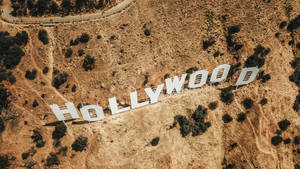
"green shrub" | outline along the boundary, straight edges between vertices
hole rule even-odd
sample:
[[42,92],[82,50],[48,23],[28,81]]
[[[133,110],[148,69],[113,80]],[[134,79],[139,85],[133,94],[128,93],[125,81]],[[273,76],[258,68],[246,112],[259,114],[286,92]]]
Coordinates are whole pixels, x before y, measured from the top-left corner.
[[52,138],[54,139],[57,139],[58,140],[64,136],[65,136],[65,135],[67,128],[64,123],[60,123],[62,124],[58,124],[55,128],[55,129],[52,134]]
[[58,158],[54,153],[49,153],[51,154],[47,157],[46,162],[46,166],[49,167],[50,167],[54,165],[59,165],[60,163],[59,159]]
[[45,45],[49,43],[48,36],[48,34],[46,30],[40,30],[38,34],[38,39]]
[[81,152],[86,149],[88,140],[88,138],[83,136],[81,136],[77,137],[77,138],[72,145],[72,150],[76,151],[76,152],[80,151]]
[[10,165],[9,159],[7,155],[4,155],[0,154],[0,168],[3,169],[8,169],[11,164]]

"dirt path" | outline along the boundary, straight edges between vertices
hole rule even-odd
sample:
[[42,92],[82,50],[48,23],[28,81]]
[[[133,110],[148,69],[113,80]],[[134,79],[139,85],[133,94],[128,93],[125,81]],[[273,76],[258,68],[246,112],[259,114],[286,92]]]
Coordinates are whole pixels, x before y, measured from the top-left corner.
[[50,41],[50,43],[47,54],[48,58],[49,65],[48,66],[49,70],[48,77],[51,82],[52,80],[53,72],[54,56],[53,58],[54,47],[56,46],[55,43],[55,42],[52,29],[51,29],[48,27],[46,27],[45,30],[47,30],[49,39]]
[[4,9],[2,15],[2,20],[14,24],[51,24],[64,23],[81,22],[93,20],[95,20],[107,17],[120,12],[129,6],[134,2],[137,0],[124,0],[124,1],[106,11],[98,13],[92,13],[88,14],[71,16],[62,17],[56,16],[58,17],[37,17],[39,18],[31,17],[15,17],[11,15],[10,14],[12,10],[11,6],[7,5]]

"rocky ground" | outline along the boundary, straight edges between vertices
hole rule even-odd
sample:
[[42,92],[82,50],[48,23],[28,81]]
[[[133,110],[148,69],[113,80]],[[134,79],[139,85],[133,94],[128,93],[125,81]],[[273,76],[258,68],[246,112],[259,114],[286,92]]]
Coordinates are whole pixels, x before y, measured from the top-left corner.
[[[254,169],[300,169],[300,163],[300,97],[299,93],[300,81],[300,4],[297,0],[214,1],[177,0],[138,0],[122,12],[100,20],[81,23],[65,24],[57,24],[52,27],[44,27],[37,25],[17,25],[0,21],[0,114],[0,168],[65,168],[130,169],[134,168],[207,169]],[[111,116],[108,110],[103,121],[86,124],[82,119],[59,123],[48,105],[56,104],[62,105],[70,100],[79,108],[85,104],[99,104],[107,111],[108,98],[116,96],[122,105],[130,104],[129,92],[137,90],[140,98],[145,97],[144,88],[163,83],[166,77],[171,77],[198,69],[204,69],[210,72],[217,66],[224,63],[231,64],[234,68],[227,81],[214,85],[206,85],[201,88],[161,96],[158,103]],[[249,85],[238,88],[233,87],[241,70],[245,66],[258,66],[260,70],[259,77]]]

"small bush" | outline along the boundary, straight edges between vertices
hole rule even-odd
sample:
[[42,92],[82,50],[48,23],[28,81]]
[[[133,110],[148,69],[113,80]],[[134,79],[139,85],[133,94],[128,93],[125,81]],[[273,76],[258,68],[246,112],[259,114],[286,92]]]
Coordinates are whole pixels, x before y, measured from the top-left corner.
[[239,122],[243,122],[246,118],[246,114],[245,113],[242,113],[238,114],[237,122],[238,121]]
[[32,107],[34,107],[34,108],[38,106],[39,106],[39,104],[37,100],[34,100],[33,105],[32,103]]
[[4,121],[0,116],[0,136],[1,134],[5,129],[5,125]]
[[58,88],[67,81],[68,75],[69,74],[64,73],[60,73],[53,79],[52,84],[56,89],[60,89]]
[[203,42],[203,45],[202,46],[203,50],[207,50],[210,46],[214,45],[215,41],[212,39],[208,40],[204,40]]
[[288,25],[287,29],[290,33],[291,32],[300,27],[300,15],[297,16],[297,17],[290,21],[290,23]]
[[8,98],[10,95],[10,94],[4,86],[0,84],[0,114],[1,116],[1,112],[5,109],[8,109],[9,107],[10,102]]
[[295,145],[299,145],[300,143],[300,136],[295,136],[294,139],[294,143]]
[[242,103],[245,109],[250,109],[253,105],[253,100],[249,98],[247,98],[243,100]]
[[64,123],[62,123],[56,126],[54,132],[53,130],[52,137],[53,139],[57,139],[58,140],[64,136],[65,136],[65,134],[67,130],[67,128]]
[[79,39],[80,42],[83,43],[87,43],[88,42],[90,38],[88,34],[87,33],[83,33]]
[[83,136],[81,136],[77,137],[77,138],[72,145],[72,150],[76,151],[76,152],[80,151],[81,152],[86,149],[88,140],[88,138]]
[[4,155],[0,154],[0,168],[3,169],[8,169],[11,164],[10,165],[9,159],[7,155]]
[[66,51],[65,56],[66,58],[70,58],[72,56],[73,52],[74,51],[70,48],[69,47]]
[[234,34],[240,32],[241,26],[239,25],[235,25],[228,28],[228,34]]
[[93,70],[95,67],[95,59],[91,57],[88,55],[87,55],[84,60],[83,63],[82,67],[86,70],[85,71]]
[[22,159],[25,160],[29,157],[30,153],[29,152],[25,152],[23,153],[22,154]]
[[34,133],[31,137],[34,142],[35,142],[37,147],[39,148],[44,146],[45,145],[45,141],[44,141],[42,136],[38,130],[33,130]]
[[45,45],[49,43],[48,36],[48,34],[46,30],[40,30],[38,34],[38,39]]
[[153,147],[154,146],[158,145],[160,138],[159,137],[155,137],[155,139],[154,137],[150,143]]
[[287,25],[287,22],[286,21],[282,21],[279,25],[279,28],[282,29]]
[[260,102],[261,105],[263,105],[267,104],[268,100],[265,98],[263,98]]
[[27,70],[25,74],[25,78],[26,78],[30,80],[34,80],[35,79],[37,74],[37,70],[36,69],[32,69],[32,71]]
[[73,93],[76,92],[76,87],[75,83],[72,87],[72,91]]
[[225,122],[223,123],[228,123],[232,121],[233,119],[230,115],[226,114],[224,116],[223,114],[222,120]]
[[58,158],[54,153],[49,153],[51,154],[47,157],[46,162],[46,166],[49,167],[50,167],[54,165],[59,165],[60,163],[59,159]]
[[221,101],[227,104],[233,103],[231,102],[234,100],[234,96],[232,92],[233,88],[231,85],[230,87],[224,88],[221,90],[221,94],[220,95]]
[[215,102],[211,102],[208,106],[210,110],[215,110],[217,108],[218,104],[218,102],[216,100]]
[[49,70],[50,69],[46,66],[47,67],[44,67],[42,71],[43,71],[43,74],[47,74]]
[[150,29],[146,29],[145,28],[144,33],[146,36],[150,36],[151,34],[151,30]]
[[271,139],[271,143],[275,146],[279,145],[282,141],[283,141],[281,136],[273,136]]
[[270,51],[270,49],[267,49],[260,45],[258,45],[254,50],[254,54],[247,59],[245,63],[245,67],[253,67],[257,66],[259,68],[263,66],[265,62],[265,57]]
[[79,51],[78,49],[78,54],[79,56],[83,56],[84,54],[84,50],[80,49]]
[[287,130],[287,129],[290,125],[291,124],[290,121],[289,121],[286,119],[283,120],[279,122],[278,123],[279,128],[283,131]]
[[288,144],[292,141],[290,140],[292,139],[288,138],[284,140],[284,144]]

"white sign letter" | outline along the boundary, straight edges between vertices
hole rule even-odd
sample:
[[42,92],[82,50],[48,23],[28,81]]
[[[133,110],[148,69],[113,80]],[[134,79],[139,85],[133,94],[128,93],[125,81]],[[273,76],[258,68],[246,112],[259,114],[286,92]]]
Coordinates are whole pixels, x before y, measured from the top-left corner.
[[255,78],[259,70],[257,67],[252,67],[250,68],[243,68],[239,77],[236,83],[236,86],[245,85],[250,83],[255,80]]
[[150,88],[146,88],[144,89],[146,93],[149,97],[151,102],[151,104],[158,102],[158,98],[162,90],[163,90],[164,84],[160,84],[157,88],[154,94],[153,90]]
[[135,92],[130,92],[131,105],[132,109],[144,106],[150,103],[148,102],[150,101],[141,102],[143,103],[138,103],[137,94],[136,90]]
[[[192,74],[191,75],[189,81],[188,87],[191,88],[198,88],[202,86],[206,83],[208,75],[208,71],[204,70],[199,70],[201,71],[197,71]],[[198,78],[200,74],[201,76],[201,81],[197,84],[195,84],[197,76]]]
[[[220,65],[216,67],[213,71],[210,81],[212,83],[220,82],[226,79],[229,72],[231,66],[228,64],[222,64],[224,65]],[[222,69],[224,69],[222,73],[221,71],[222,75],[223,76],[219,77],[220,76],[219,71]]]
[[174,88],[175,88],[177,93],[179,93],[182,89],[187,75],[186,73],[182,75],[180,81],[178,77],[179,76],[175,76],[173,81],[172,82],[171,78],[168,78],[165,80],[167,89],[167,94],[169,94],[173,92]]
[[63,121],[67,119],[66,118],[65,119],[64,114],[70,114],[73,120],[74,119],[78,119],[79,117],[79,116],[73,103],[71,102],[69,102],[65,104],[66,108],[67,109],[61,110],[57,104],[50,105],[50,107],[59,121]]
[[121,109],[118,109],[118,105],[117,102],[116,97],[112,97],[114,98],[110,98],[109,101],[110,108],[112,112],[112,115],[120,113],[131,109],[130,108],[129,106],[125,108]]
[[[97,105],[86,105],[88,106],[83,106],[80,110],[84,120],[91,121],[98,121],[104,119],[104,113],[102,107]],[[95,112],[96,117],[91,117],[91,115],[89,111],[90,110],[93,109]]]

